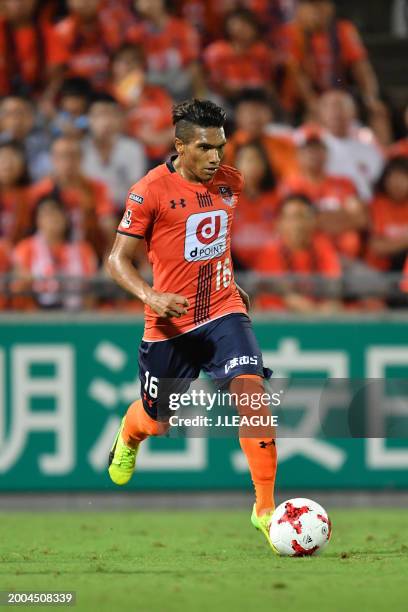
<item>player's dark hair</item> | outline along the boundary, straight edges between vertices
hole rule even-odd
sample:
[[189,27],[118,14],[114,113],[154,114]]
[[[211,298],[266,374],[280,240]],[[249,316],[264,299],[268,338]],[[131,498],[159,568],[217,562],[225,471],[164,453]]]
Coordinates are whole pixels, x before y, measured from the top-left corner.
[[281,215],[285,207],[290,203],[295,201],[300,202],[304,205],[309,208],[310,211],[316,214],[317,210],[312,200],[302,193],[293,192],[289,194],[282,199],[279,204],[278,211],[278,215]]
[[175,126],[175,136],[184,142],[188,142],[192,138],[195,126],[207,128],[213,127],[220,128],[224,126],[227,116],[225,110],[216,104],[209,100],[202,100],[197,98],[185,101],[178,104],[173,107],[173,123]]

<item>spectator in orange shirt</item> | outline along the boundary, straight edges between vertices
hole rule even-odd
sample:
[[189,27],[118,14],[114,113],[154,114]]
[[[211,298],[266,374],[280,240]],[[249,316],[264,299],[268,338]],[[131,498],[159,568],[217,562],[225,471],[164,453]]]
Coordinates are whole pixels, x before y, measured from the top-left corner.
[[112,62],[112,93],[118,101],[126,110],[127,133],[143,143],[151,166],[161,163],[172,148],[174,137],[174,128],[172,122],[172,109],[173,103],[171,98],[164,88],[148,83],[146,79],[146,64],[143,51],[140,46],[127,44],[121,47],[115,55]]
[[290,138],[269,132],[269,128],[273,120],[272,104],[265,90],[253,90],[244,90],[237,101],[235,108],[235,130],[229,139],[225,149],[225,163],[233,165],[235,161],[236,148],[253,140],[259,140],[267,153],[272,172],[279,177],[284,177],[295,172],[298,166],[295,145]]
[[195,30],[186,20],[172,16],[167,9],[170,3],[160,0],[136,0],[135,5],[142,18],[140,23],[129,29],[127,37],[128,41],[142,46],[146,54],[149,82],[165,87],[175,100],[180,100],[188,97],[192,94],[199,98],[204,92],[204,83],[200,66],[198,62],[200,47],[200,42],[198,34]]
[[359,199],[354,184],[347,178],[328,174],[326,170],[328,155],[327,147],[323,139],[316,133],[311,132],[302,137],[299,142],[299,172],[287,178],[281,185],[282,192],[286,195],[292,193],[303,194],[311,200],[319,212],[318,219],[318,228],[330,238],[335,248],[342,254],[351,258],[358,258],[361,254],[361,232],[367,227],[367,217],[365,208]]
[[69,223],[68,216],[63,204],[52,196],[47,196],[37,204],[35,219],[35,233],[30,237],[25,239],[15,247],[13,257],[16,273],[20,280],[17,284],[19,290],[30,290],[33,294],[35,301],[40,308],[54,308],[77,309],[86,305],[91,306],[93,301],[83,297],[87,287],[84,280],[95,274],[97,269],[97,259],[90,245],[85,242],[76,242],[71,240],[69,236]]
[[61,200],[69,213],[71,222],[73,226],[75,240],[84,240],[90,243],[98,255],[102,259],[113,238],[116,225],[114,213],[114,206],[106,186],[100,181],[92,179],[84,175],[81,168],[82,158],[81,143],[74,137],[63,136],[55,140],[51,149],[53,170],[52,174],[32,187],[36,200],[50,194]]
[[251,269],[259,251],[270,240],[275,230],[276,212],[278,201],[278,195],[276,189],[276,180],[271,171],[266,153],[261,144],[255,141],[238,147],[235,164],[238,170],[242,173],[244,180],[244,188],[240,196],[239,205],[236,210],[232,227],[232,252],[236,268]]
[[55,82],[59,79],[65,59],[65,54],[56,42],[54,30],[46,18],[42,15],[40,2],[36,0],[3,0],[0,21],[0,95],[18,94],[39,96],[45,89],[52,90]]
[[341,309],[341,304],[337,298],[341,273],[341,265],[335,250],[330,241],[316,231],[316,211],[312,202],[303,196],[294,194],[282,202],[278,218],[278,236],[261,250],[255,265],[255,270],[262,275],[277,275],[272,285],[276,295],[261,294],[255,304],[262,308],[286,309],[298,313],[332,313]]
[[[393,144],[389,147],[388,154],[390,158],[403,156],[404,157],[408,157],[408,134],[406,137]],[[408,104],[404,112],[404,119],[405,127],[408,133]]]
[[403,269],[404,264],[408,251],[408,158],[398,157],[389,161],[380,180],[376,194],[370,206],[372,235],[368,259],[369,263],[381,270],[399,272]]
[[109,68],[110,56],[124,41],[125,34],[119,20],[114,19],[109,10],[101,10],[102,5],[101,0],[68,0],[69,15],[55,26],[59,46],[65,51],[69,75],[81,77],[88,79],[96,89],[105,89],[109,84]]
[[0,144],[0,237],[9,243],[13,244],[22,239],[30,229],[32,221],[33,199],[30,188],[30,182],[24,150],[19,143],[12,141],[11,142]]
[[227,16],[225,20],[226,39],[215,41],[205,49],[203,56],[204,65],[207,73],[207,78],[210,89],[227,100],[233,100],[243,88],[262,88],[272,93],[273,89],[272,82],[274,73],[273,56],[271,48],[260,39],[260,28],[255,14],[248,10],[238,9]]
[[280,37],[288,65],[294,71],[298,98],[304,103],[309,111],[315,112],[319,94],[335,87],[347,88],[350,84],[349,75],[357,86],[362,99],[376,126],[379,138],[385,144],[390,141],[390,129],[388,113],[384,104],[380,101],[378,81],[358,32],[354,25],[348,20],[337,19],[335,15],[335,3],[331,0],[299,0],[295,21],[283,26]]

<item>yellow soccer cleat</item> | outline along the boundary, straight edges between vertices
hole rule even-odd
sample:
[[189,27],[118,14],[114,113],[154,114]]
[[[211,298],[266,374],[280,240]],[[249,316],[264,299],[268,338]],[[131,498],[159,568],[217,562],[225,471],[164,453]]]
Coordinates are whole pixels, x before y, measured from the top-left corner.
[[139,446],[134,449],[126,445],[121,435],[124,427],[125,418],[124,416],[109,455],[109,466],[108,470],[111,480],[118,485],[124,485],[130,480],[134,472],[136,458]]
[[256,505],[254,504],[252,513],[251,518],[251,522],[254,527],[263,533],[273,551],[276,555],[280,555],[277,550],[272,543],[270,537],[269,532],[269,528],[273,513],[273,511],[258,517],[256,511]]

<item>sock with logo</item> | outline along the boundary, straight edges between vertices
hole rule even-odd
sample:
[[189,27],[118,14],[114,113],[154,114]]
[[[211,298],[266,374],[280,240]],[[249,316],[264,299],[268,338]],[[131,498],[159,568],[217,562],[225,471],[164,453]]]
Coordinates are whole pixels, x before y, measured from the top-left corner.
[[[274,490],[277,466],[277,457],[274,427],[269,425],[258,425],[256,426],[241,426],[239,436],[241,448],[247,459],[252,480],[254,485],[256,498],[256,511],[258,516],[266,511],[274,510]],[[240,393],[250,397],[253,394],[265,394],[263,380],[260,376],[250,375],[243,375],[235,378],[230,385],[230,393],[237,393],[238,401],[237,408],[241,417],[254,415],[265,417],[271,414],[267,406],[262,406],[256,410],[247,405],[239,404]]]

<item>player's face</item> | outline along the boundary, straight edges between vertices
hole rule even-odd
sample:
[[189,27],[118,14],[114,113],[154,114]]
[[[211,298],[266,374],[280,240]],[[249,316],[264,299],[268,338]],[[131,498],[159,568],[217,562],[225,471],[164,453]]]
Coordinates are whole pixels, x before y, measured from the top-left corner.
[[226,142],[225,134],[223,128],[209,128],[195,127],[192,139],[187,144],[176,138],[176,149],[180,159],[180,164],[186,177],[193,181],[206,182],[211,180],[219,168],[224,153],[224,149]]

